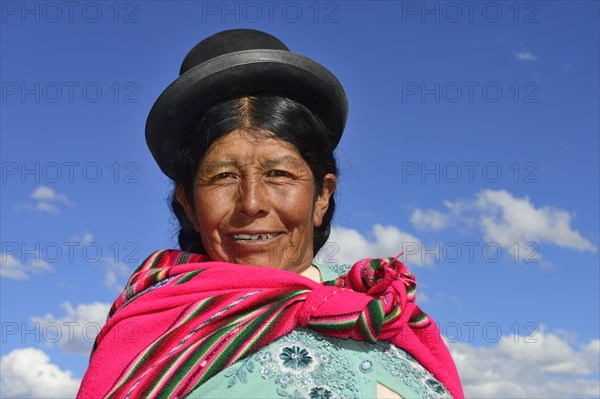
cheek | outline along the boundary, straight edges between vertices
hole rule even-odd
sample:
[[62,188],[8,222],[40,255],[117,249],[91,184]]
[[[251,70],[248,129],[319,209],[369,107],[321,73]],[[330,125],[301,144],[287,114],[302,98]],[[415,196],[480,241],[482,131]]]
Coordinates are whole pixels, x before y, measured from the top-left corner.
[[195,193],[196,219],[197,227],[201,232],[208,233],[214,232],[220,223],[225,217],[228,211],[227,205],[230,201],[227,200],[226,196],[209,190],[199,190]]
[[286,209],[284,211],[287,219],[295,224],[299,228],[307,229],[312,231],[313,225],[313,213],[314,209],[313,198],[311,190],[302,190],[296,193],[291,193],[287,196],[285,201],[282,201],[282,209]]

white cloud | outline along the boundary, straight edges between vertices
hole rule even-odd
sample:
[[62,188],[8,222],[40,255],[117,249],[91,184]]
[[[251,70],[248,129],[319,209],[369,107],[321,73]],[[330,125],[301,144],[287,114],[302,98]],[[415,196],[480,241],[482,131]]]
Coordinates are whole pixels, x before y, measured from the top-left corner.
[[0,253],[0,277],[22,280],[28,279],[31,274],[46,271],[51,271],[52,269],[48,263],[41,259],[35,259],[30,262],[22,262],[10,254],[4,253]]
[[516,242],[527,242],[550,243],[562,247],[585,251],[597,252],[597,248],[593,245],[578,232],[571,229],[571,215],[566,211],[547,206],[536,208],[527,197],[523,198],[516,198],[504,190],[497,191],[485,190],[478,194],[474,204],[477,209],[481,211],[482,215],[480,219],[485,238],[508,246]]
[[403,252],[403,256],[399,259],[409,265],[425,264],[428,259],[421,256],[422,243],[419,239],[393,226],[386,226],[375,224],[372,231],[373,241],[369,239],[356,230],[337,226],[332,227],[329,239],[315,257],[316,262],[328,264],[352,264],[364,258],[380,258],[393,257]]
[[[93,263],[97,264],[103,269],[105,274],[104,276],[103,285],[116,292],[120,292],[123,290],[126,280],[130,276],[131,271],[125,263],[119,261],[115,262],[116,254],[113,256],[100,256],[102,252],[102,249],[99,243],[94,241],[91,233],[87,232],[70,237],[70,241],[84,247],[88,246],[97,249],[98,258],[93,257]],[[93,251],[90,251],[90,253],[97,254]]]
[[448,210],[444,213],[433,210],[422,211],[416,208],[411,219],[415,227],[432,229],[436,226],[449,225],[481,228],[485,240],[508,248],[517,243],[524,251],[523,255],[532,255],[539,260],[539,253],[532,254],[527,248],[527,243],[539,244],[546,243],[581,251],[597,252],[597,248],[592,243],[571,227],[572,215],[566,211],[553,207],[547,206],[537,207],[530,201],[528,197],[518,198],[503,190],[481,190],[472,200],[444,201],[444,205]]
[[131,275],[131,271],[128,265],[123,262],[115,262],[113,257],[107,256],[103,256],[100,263],[105,270],[105,274],[104,285],[112,290],[116,292],[121,292],[124,288],[127,278]]
[[87,233],[86,233],[81,237],[81,241],[82,245],[85,245],[91,243],[93,239],[93,237],[91,234]]
[[449,347],[460,374],[466,397],[489,398],[523,398],[528,397],[549,398],[598,397],[600,393],[600,381],[598,380],[600,348],[600,340],[596,339],[577,347],[564,340],[557,334],[544,332],[542,328],[534,335],[529,337],[515,336],[503,336],[496,345],[489,347],[474,347],[464,343],[449,343]]
[[80,245],[84,246],[93,242],[93,235],[90,233],[85,233],[79,234],[71,237],[70,240],[71,242],[75,242],[79,244]]
[[66,205],[72,205],[65,194],[61,194],[50,188],[46,186],[40,186],[31,194],[31,198],[41,201],[60,202]]
[[449,217],[445,214],[441,212],[433,210],[422,211],[421,209],[416,209],[411,216],[411,222],[417,229],[422,230],[427,230],[438,231],[443,229],[447,227],[449,223]]
[[528,51],[518,51],[520,52],[515,52],[514,55],[517,60],[524,61],[535,61],[537,60],[537,56],[532,53]]
[[16,210],[26,210],[34,212],[56,213],[60,213],[60,209],[55,203],[59,203],[63,205],[71,206],[75,205],[65,195],[57,192],[48,186],[41,186],[37,187],[31,195],[31,198],[37,201],[35,204],[20,204],[16,206]]
[[16,206],[16,210],[25,210],[33,212],[60,213],[60,209],[55,205],[45,202],[39,202],[34,205],[32,204],[20,204]]
[[50,358],[41,350],[29,347],[14,350],[1,358],[0,363],[0,396],[4,398],[66,398],[75,397],[80,384],[80,380],[74,379],[71,372],[62,370],[56,365],[50,362]]
[[68,302],[61,304],[67,314],[60,318],[56,318],[53,314],[49,313],[41,317],[32,317],[32,321],[37,329],[49,335],[43,338],[49,343],[58,343],[62,350],[66,352],[89,355],[92,346],[97,334],[106,321],[106,318],[110,309],[110,304],[97,302],[86,304],[79,304],[75,308]]
[[61,212],[60,211],[58,207],[52,204],[45,202],[38,202],[36,205],[36,209],[42,212],[57,213]]

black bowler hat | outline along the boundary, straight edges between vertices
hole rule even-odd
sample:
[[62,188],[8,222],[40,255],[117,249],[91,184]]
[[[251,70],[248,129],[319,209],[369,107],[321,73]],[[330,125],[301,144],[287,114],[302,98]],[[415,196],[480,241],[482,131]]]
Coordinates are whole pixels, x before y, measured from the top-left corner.
[[348,106],[344,89],[334,75],[317,62],[303,56],[290,52],[286,45],[274,36],[260,31],[248,29],[235,29],[217,33],[199,42],[187,55],[182,64],[179,77],[165,89],[153,105],[146,122],[146,139],[148,147],[159,166],[166,175],[173,178],[175,154],[182,145],[182,141],[191,124],[212,106],[220,102],[247,95],[269,94],[283,96],[301,103],[321,118],[329,130],[332,149],[339,143],[346,122]]

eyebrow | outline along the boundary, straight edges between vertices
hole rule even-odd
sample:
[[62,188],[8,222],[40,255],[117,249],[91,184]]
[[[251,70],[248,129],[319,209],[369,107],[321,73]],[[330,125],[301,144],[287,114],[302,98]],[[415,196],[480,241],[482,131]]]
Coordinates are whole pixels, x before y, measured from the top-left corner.
[[[266,160],[259,161],[259,164],[264,167],[270,167],[277,166],[285,164],[291,164],[296,165],[299,163],[297,158],[289,155],[285,156],[265,159]],[[217,169],[231,167],[239,167],[239,162],[232,160],[224,160],[222,161],[210,162],[206,162],[200,165],[200,167],[206,170]]]
[[235,161],[232,160],[228,161],[207,162],[200,163],[200,167],[203,168],[222,168],[227,167],[236,166],[239,164]]
[[267,159],[261,162],[260,161],[261,165],[269,167],[278,166],[284,164],[293,164],[295,165],[299,163],[297,158],[294,157],[289,155],[288,155],[277,158],[275,158]]

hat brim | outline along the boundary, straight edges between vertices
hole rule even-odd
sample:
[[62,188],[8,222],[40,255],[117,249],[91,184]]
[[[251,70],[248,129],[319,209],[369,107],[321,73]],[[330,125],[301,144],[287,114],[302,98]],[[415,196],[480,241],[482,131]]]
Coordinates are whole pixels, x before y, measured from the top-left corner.
[[194,121],[211,107],[217,103],[242,96],[263,94],[278,95],[292,99],[302,104],[319,116],[328,128],[332,150],[338,144],[345,126],[348,106],[345,92],[336,77],[323,66],[308,58],[283,50],[260,50],[240,51],[219,56],[194,67],[183,74],[165,89],[156,101],[149,114],[146,124],[146,139],[148,147],[162,171],[173,179],[175,154],[181,147],[184,136]]

